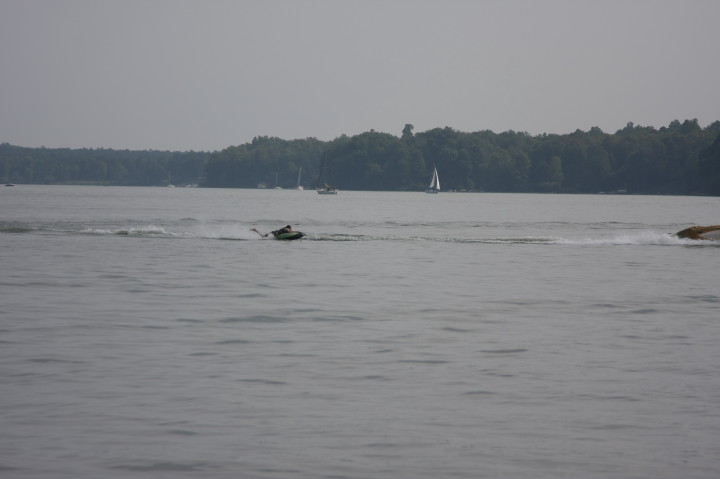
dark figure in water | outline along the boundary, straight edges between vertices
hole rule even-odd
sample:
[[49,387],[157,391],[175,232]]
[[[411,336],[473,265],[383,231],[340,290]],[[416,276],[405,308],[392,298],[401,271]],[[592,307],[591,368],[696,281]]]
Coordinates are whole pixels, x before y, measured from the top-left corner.
[[275,230],[270,233],[264,234],[260,233],[257,229],[253,228],[252,231],[254,231],[260,235],[262,237],[267,237],[271,234],[276,237],[281,234],[294,232],[291,225],[285,225],[287,226],[281,228],[277,230]]

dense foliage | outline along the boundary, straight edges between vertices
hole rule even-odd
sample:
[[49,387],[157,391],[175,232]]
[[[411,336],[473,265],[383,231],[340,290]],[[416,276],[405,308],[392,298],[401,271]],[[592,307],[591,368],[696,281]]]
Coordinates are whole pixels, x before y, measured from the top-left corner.
[[204,172],[205,163],[210,153],[158,151],[153,150],[141,151],[103,149],[74,149],[26,148],[3,143],[0,146],[0,176],[6,182],[34,184],[92,184],[145,186],[174,184],[196,184]]
[[206,169],[208,186],[253,188],[262,183],[284,187],[293,186],[301,166],[306,183],[315,186],[320,162],[324,154],[332,166],[333,182],[343,190],[421,190],[428,184],[433,165],[439,169],[443,189],[503,192],[546,192],[589,193],[622,191],[651,194],[720,194],[720,121],[702,129],[696,120],[676,121],[659,129],[630,124],[613,134],[606,134],[597,127],[585,132],[579,130],[567,135],[532,135],[510,131],[498,134],[488,131],[465,133],[449,128],[437,128],[413,135],[413,125],[406,125],[401,137],[372,131],[351,137],[343,136],[326,143],[313,139],[287,141],[276,138],[260,137],[247,144],[229,148],[211,155]]
[[23,148],[5,144],[0,145],[0,175],[4,173],[5,180],[20,183],[88,183],[148,185],[195,183],[211,187],[255,188],[259,186],[294,187],[301,174],[303,186],[316,187],[321,160],[326,159],[332,173],[330,182],[344,190],[423,190],[427,185],[434,165],[438,168],[443,189],[466,191],[593,193],[622,191],[646,194],[693,194],[720,195],[720,121],[703,128],[695,120],[675,121],[660,129],[629,124],[612,135],[596,128],[564,135],[547,134],[532,136],[526,133],[509,131],[497,134],[489,131],[467,133],[448,128],[437,128],[415,134],[412,125],[405,125],[401,136],[371,131],[350,137],[344,135],[326,143],[316,139],[286,140],[270,137],[257,137],[252,142],[211,153],[143,151],[40,149]]

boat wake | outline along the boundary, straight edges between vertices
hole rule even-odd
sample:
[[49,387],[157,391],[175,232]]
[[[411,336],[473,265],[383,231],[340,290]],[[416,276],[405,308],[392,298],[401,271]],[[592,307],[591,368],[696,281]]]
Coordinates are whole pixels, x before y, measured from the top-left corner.
[[689,245],[694,246],[720,246],[720,242],[702,241],[681,238],[669,233],[662,233],[647,231],[642,233],[618,235],[599,238],[577,238],[573,239],[559,238],[554,241],[555,244],[566,245],[586,245],[593,246],[597,245],[602,246],[606,245],[610,246],[615,245],[649,245],[672,246],[678,245],[685,246]]
[[720,242],[695,240],[679,238],[673,234],[647,231],[646,232],[599,237],[577,237],[573,238],[557,236],[497,236],[475,237],[440,236],[399,236],[330,234],[312,235],[307,238],[311,241],[401,241],[453,243],[470,244],[527,244],[550,245],[601,246],[616,246],[620,245],[635,246],[649,245],[672,246],[701,246],[720,247]]
[[180,231],[174,231],[168,228],[154,225],[139,226],[125,227],[113,229],[93,228],[87,228],[80,231],[81,234],[144,237],[164,238],[199,239],[238,240],[255,240],[260,239],[257,234],[251,231],[247,228],[227,225],[214,227],[201,226],[190,228],[176,228]]
[[[699,240],[682,238],[670,233],[651,231],[645,231],[634,233],[597,236],[513,235],[493,234],[492,230],[481,232],[474,230],[461,229],[448,234],[439,233],[435,235],[411,234],[397,234],[394,229],[392,234],[360,234],[316,232],[308,234],[302,241],[309,242],[353,242],[382,241],[475,244],[521,245],[600,246],[636,246],[647,245],[670,246],[720,247],[720,241]],[[206,239],[240,241],[257,241],[262,239],[246,225],[222,223],[212,224],[184,220],[171,225],[141,224],[118,226],[91,226],[74,223],[26,224],[16,222],[0,224],[0,233],[15,234],[71,234],[143,238]],[[503,230],[494,228],[495,232]]]
[[148,226],[126,227],[115,229],[99,229],[89,228],[81,230],[79,233],[83,234],[98,235],[136,236],[141,237],[145,236],[150,237],[177,237],[177,234],[167,231],[165,228],[151,225]]

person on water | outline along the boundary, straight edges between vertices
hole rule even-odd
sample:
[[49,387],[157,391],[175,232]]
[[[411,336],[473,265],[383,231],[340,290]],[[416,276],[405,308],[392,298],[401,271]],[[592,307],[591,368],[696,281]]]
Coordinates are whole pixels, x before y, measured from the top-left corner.
[[264,234],[260,233],[257,229],[253,228],[252,231],[254,231],[260,235],[262,237],[267,237],[271,234],[276,237],[281,234],[293,232],[295,230],[293,230],[291,225],[286,225],[286,226],[277,230],[275,230],[270,233]]
[[288,233],[293,232],[291,225],[287,225],[284,227],[279,229],[272,232],[273,235],[277,236],[284,233]]

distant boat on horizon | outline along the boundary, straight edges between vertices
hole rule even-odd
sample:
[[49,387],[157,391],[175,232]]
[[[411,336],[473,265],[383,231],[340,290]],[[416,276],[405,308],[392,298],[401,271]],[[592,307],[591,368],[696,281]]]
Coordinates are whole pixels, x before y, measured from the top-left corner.
[[319,176],[318,181],[318,185],[317,190],[318,194],[329,195],[338,195],[338,188],[329,184],[329,173],[328,171],[329,167],[326,155],[324,155],[321,164]]
[[437,194],[440,190],[440,185],[438,173],[436,167],[434,167],[432,178],[429,186],[426,190],[426,193],[433,194]]
[[300,184],[302,171],[302,167],[300,167],[298,177],[296,189],[299,190],[304,190],[304,187]]

